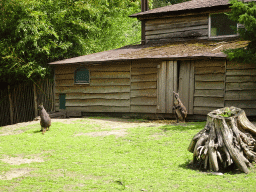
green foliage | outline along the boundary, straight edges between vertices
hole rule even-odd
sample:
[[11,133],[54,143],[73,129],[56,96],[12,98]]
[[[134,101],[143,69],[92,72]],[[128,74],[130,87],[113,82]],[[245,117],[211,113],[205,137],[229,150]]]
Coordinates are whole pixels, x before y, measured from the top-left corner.
[[240,62],[251,62],[255,63],[256,57],[256,2],[243,3],[243,2],[236,0],[231,0],[230,3],[232,4],[231,7],[232,10],[228,15],[230,19],[244,25],[244,28],[240,28],[238,32],[242,38],[242,39],[250,41],[250,42],[246,48],[233,49],[227,50],[225,52],[230,60],[236,60]]
[[231,117],[232,115],[232,113],[229,107],[225,108],[225,111],[221,114],[220,115],[220,116],[225,117]]
[[127,17],[129,15],[140,11],[140,0],[131,0],[127,1],[117,0],[101,0],[97,1],[91,0],[86,1],[80,0],[2,0],[0,3],[0,21],[0,34],[1,38],[0,43],[0,81],[10,82],[27,78],[41,78],[51,73],[47,64],[52,61],[59,60],[116,48],[139,41],[140,37],[140,27],[139,22]]
[[163,7],[166,6],[170,5],[184,2],[189,1],[191,0],[153,0],[152,4],[153,2],[153,8]]

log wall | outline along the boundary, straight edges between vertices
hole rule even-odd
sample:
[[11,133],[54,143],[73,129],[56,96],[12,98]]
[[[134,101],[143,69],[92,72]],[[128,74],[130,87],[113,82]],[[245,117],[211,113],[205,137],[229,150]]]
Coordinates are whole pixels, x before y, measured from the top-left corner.
[[256,115],[256,65],[254,64],[249,64],[239,63],[227,61],[226,83],[225,105],[226,106],[235,106],[243,109],[246,113],[246,115]]
[[79,65],[66,66],[56,66],[55,72],[56,86],[56,103],[56,110],[59,110],[59,93],[66,94],[66,107],[67,111],[97,112],[130,112],[130,63],[115,63],[117,64],[99,65],[95,65],[83,66],[90,71],[90,84],[74,84],[74,73]]
[[153,113],[156,113],[157,103],[157,65],[161,62],[145,61],[132,61],[131,70],[131,112]]
[[110,112],[153,113],[172,113],[173,95],[172,91],[179,91],[181,99],[186,107],[189,115],[205,115],[213,110],[227,106],[234,106],[244,109],[249,116],[256,115],[256,65],[238,64],[221,59],[212,60],[176,61],[130,61],[119,63],[114,63],[86,66],[90,73],[90,84],[74,84],[74,73],[79,65],[74,65],[67,67],[61,65],[57,66],[55,71],[56,87],[55,105],[57,110],[59,109],[59,94],[66,93],[66,107],[67,111],[89,112]]
[[194,114],[206,115],[209,112],[215,109],[224,107],[225,84],[225,60],[195,60],[194,65],[195,80],[194,101]]
[[194,33],[201,34],[198,36],[203,37],[208,37],[208,14],[203,14],[205,15],[189,16],[180,17],[172,18],[165,18],[150,20],[146,21],[145,26],[145,34],[146,42],[150,42],[154,41],[165,40],[175,38],[180,38],[189,37]]

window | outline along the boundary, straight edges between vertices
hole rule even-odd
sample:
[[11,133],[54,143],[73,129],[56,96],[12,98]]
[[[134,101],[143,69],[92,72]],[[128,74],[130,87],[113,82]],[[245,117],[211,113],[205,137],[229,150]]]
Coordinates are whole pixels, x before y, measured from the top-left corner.
[[237,35],[237,23],[229,19],[227,15],[223,13],[219,13],[221,14],[211,14],[209,20],[209,36],[211,37],[226,36],[233,35]]
[[75,72],[75,79],[74,77],[75,81],[75,84],[89,84],[90,82],[90,73],[88,69],[84,68],[78,68]]

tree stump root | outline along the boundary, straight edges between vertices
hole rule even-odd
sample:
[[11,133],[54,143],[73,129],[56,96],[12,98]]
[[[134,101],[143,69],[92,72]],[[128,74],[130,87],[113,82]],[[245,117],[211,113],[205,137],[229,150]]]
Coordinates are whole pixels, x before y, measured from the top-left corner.
[[193,155],[193,166],[204,169],[216,172],[223,171],[230,167],[234,165],[241,171],[245,173],[249,172],[249,167],[253,167],[251,163],[256,161],[256,128],[247,118],[245,113],[242,109],[234,107],[227,107],[218,109],[208,113],[207,118],[207,122],[203,130],[196,134],[191,141],[188,149]]

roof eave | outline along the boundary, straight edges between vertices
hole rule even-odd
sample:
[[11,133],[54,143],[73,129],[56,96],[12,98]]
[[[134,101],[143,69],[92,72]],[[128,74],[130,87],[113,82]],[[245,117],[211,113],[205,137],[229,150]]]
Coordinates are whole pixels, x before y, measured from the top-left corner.
[[210,7],[206,7],[193,9],[175,10],[161,12],[151,13],[146,13],[149,11],[143,12],[141,12],[133,14],[128,17],[130,17],[134,18],[134,17],[140,20],[147,19],[151,18],[151,17],[155,18],[156,17],[175,16],[182,15],[186,14],[186,15],[190,14],[194,14],[197,13],[210,11],[222,9],[224,10],[229,8],[230,4],[226,5],[221,5]]

